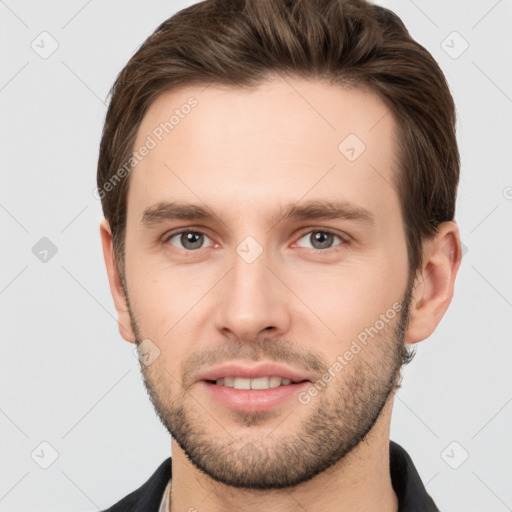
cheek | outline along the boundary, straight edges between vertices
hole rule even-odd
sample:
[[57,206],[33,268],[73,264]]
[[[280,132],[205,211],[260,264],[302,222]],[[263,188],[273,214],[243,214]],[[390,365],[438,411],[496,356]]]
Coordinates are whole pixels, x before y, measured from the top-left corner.
[[387,255],[382,251],[375,251],[371,257],[354,258],[341,264],[330,266],[311,266],[293,275],[289,274],[285,280],[294,283],[293,290],[300,301],[290,296],[291,303],[297,303],[296,317],[299,322],[307,322],[310,329],[314,329],[327,341],[332,340],[338,349],[348,343],[363,330],[377,321],[381,315],[392,309],[395,302],[402,300],[402,293],[405,288],[405,271],[396,262],[391,254]]
[[[198,337],[197,331],[205,320],[203,313],[208,305],[207,295],[219,277],[219,268],[212,266],[190,265],[172,266],[162,258],[146,258],[142,255],[127,262],[127,272],[130,277],[128,284],[131,304],[142,335],[158,342],[162,351],[171,351],[175,357],[179,351],[189,352],[195,346],[194,339]],[[186,343],[176,342],[185,339]]]
[[174,280],[168,280],[163,274],[157,279],[149,278],[141,279],[133,288],[132,306],[137,316],[138,321],[144,333],[148,334],[148,338],[150,333],[157,339],[163,339],[172,334],[173,327],[179,323],[180,319],[186,314],[189,294],[183,292],[180,288],[180,284]]
[[127,252],[131,255],[126,261],[127,283],[131,306],[142,334],[151,339],[162,339],[163,322],[167,320],[167,330],[172,326],[171,322],[175,314],[179,295],[176,292],[176,284],[169,280],[169,276],[164,276],[160,270],[155,268],[152,262],[143,258],[136,254]]

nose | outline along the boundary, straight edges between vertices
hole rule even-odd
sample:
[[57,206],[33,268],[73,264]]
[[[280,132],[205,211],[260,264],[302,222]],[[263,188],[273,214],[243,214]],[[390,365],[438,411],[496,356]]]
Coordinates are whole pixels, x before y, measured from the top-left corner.
[[268,268],[270,263],[264,251],[255,261],[247,262],[235,252],[232,269],[223,281],[219,292],[221,296],[215,314],[215,326],[222,334],[235,340],[252,340],[259,336],[282,336],[289,330],[291,321],[291,313],[289,307],[291,303],[291,293],[276,276],[276,270]]

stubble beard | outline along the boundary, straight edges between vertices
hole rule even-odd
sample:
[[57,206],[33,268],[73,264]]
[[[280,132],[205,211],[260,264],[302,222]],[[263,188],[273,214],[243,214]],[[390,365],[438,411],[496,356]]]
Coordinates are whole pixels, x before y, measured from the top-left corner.
[[[222,418],[210,417],[205,407],[200,405],[202,396],[192,396],[187,385],[181,384],[165,369],[156,364],[141,367],[145,386],[157,414],[168,431],[194,465],[214,480],[236,488],[267,490],[294,487],[310,479],[342,460],[365,439],[376,423],[387,401],[400,385],[400,370],[404,362],[411,358],[406,349],[405,338],[411,300],[412,287],[409,283],[399,314],[349,362],[337,376],[306,405],[296,402],[297,411],[302,419],[294,432],[285,432],[282,426],[286,424],[276,411],[265,413],[232,413],[231,420],[247,428],[246,436],[236,438],[227,433],[229,426],[222,427]],[[259,358],[272,354],[279,361],[279,342],[274,339],[261,339],[252,344],[238,345],[231,350],[242,357],[248,353],[255,360],[255,352],[260,349]],[[127,299],[137,344],[143,340],[132,310]],[[271,433],[265,435],[257,426],[267,424],[278,425]],[[244,354],[244,347],[251,351]],[[319,359],[312,355],[314,362]]]

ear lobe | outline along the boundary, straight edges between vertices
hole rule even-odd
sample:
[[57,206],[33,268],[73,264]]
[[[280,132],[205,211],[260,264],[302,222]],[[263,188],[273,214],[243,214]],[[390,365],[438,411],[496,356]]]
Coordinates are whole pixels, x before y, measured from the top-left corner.
[[423,254],[424,259],[422,268],[418,271],[413,290],[408,327],[406,333],[406,342],[412,344],[424,340],[432,334],[440,322],[452,300],[456,275],[460,265],[462,256],[459,229],[454,220],[440,224],[434,238],[424,242]]
[[132,326],[131,320],[125,294],[122,285],[115,257],[112,234],[108,221],[104,218],[100,225],[100,233],[103,251],[104,259],[108,277],[110,289],[118,316],[118,327],[121,335],[127,342],[135,343],[136,339]]

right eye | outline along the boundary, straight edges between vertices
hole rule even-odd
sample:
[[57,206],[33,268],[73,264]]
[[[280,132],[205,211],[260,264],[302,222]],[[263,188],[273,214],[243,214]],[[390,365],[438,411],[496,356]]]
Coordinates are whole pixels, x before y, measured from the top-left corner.
[[[209,239],[205,233],[201,231],[193,230],[183,230],[176,233],[169,235],[165,240],[165,242],[169,242],[172,245],[186,251],[194,251],[203,248],[202,246],[205,240],[205,238]],[[181,244],[181,246],[177,245],[172,241],[176,239],[178,244]]]

